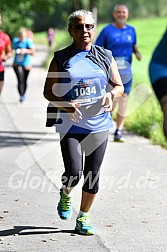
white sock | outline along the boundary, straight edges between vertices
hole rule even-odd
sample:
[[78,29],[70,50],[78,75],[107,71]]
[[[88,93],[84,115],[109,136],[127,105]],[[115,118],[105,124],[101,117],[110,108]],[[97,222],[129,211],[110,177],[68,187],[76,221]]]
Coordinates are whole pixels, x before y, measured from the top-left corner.
[[89,212],[84,212],[80,210],[78,216],[78,217],[82,214],[85,216],[89,216]]

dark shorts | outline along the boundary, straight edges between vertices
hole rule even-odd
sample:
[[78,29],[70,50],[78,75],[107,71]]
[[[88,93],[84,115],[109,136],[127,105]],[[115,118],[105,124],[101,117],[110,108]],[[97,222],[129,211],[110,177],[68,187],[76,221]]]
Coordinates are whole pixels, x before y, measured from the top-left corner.
[[124,88],[124,93],[129,94],[131,89],[132,83],[132,73],[131,68],[125,71],[126,70],[119,70],[119,71],[121,78]]
[[4,81],[4,71],[3,71],[1,72],[0,73],[0,81]]
[[124,88],[124,93],[129,94],[131,89],[132,84],[132,80],[131,80],[125,84],[123,84]]
[[160,100],[161,100],[163,96],[167,95],[167,78],[165,77],[166,78],[161,78],[156,81],[155,82],[152,86],[156,95],[159,101]]

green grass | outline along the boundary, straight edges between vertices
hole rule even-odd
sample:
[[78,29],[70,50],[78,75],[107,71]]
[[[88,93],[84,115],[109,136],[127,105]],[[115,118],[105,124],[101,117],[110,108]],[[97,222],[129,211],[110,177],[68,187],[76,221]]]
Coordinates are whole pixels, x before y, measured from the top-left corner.
[[[134,26],[136,30],[137,34],[137,43],[140,51],[142,55],[142,61],[138,62],[134,56],[133,59],[133,82],[132,91],[128,103],[128,114],[125,125],[126,129],[149,138],[153,144],[160,145],[167,149],[167,142],[163,135],[162,126],[162,114],[161,109],[152,89],[149,78],[148,73],[148,67],[151,56],[154,49],[161,37],[165,30],[166,26],[166,18],[149,18],[147,19],[142,19],[130,20],[128,23]],[[60,49],[70,44],[71,42],[70,36],[68,34],[66,29],[56,31],[55,46],[54,50]],[[35,43],[39,43],[47,45],[46,35],[44,32],[39,34],[35,34],[34,38]],[[98,25],[97,30],[97,35],[107,23],[103,23]],[[46,67],[48,67],[48,63],[53,56],[53,51],[52,51],[46,63]]]

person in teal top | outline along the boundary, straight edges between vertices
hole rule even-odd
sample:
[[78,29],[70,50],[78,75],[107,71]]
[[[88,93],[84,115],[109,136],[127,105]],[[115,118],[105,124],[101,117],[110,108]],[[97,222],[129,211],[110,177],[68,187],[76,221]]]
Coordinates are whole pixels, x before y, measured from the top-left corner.
[[154,50],[151,60],[149,64],[149,74],[151,83],[158,100],[160,103],[163,113],[164,120],[163,123],[163,128],[166,139],[167,137],[167,30],[166,30],[155,49]]
[[[109,130],[112,125],[112,121],[110,113],[112,110],[113,99],[122,96],[124,89],[115,61],[112,56],[107,54],[107,50],[97,46],[91,45],[95,34],[95,23],[92,12],[82,10],[78,10],[70,15],[68,21],[68,31],[73,40],[72,45],[56,52],[49,67],[48,74],[45,82],[44,93],[45,98],[55,106],[59,108],[59,112],[60,122],[56,124],[56,129],[60,136],[60,144],[65,170],[62,176],[62,187],[60,190],[60,200],[57,207],[58,214],[62,220],[69,220],[72,215],[72,190],[78,183],[82,175],[84,176],[84,181],[82,189],[82,195],[79,214],[77,216],[75,229],[79,234],[92,235],[96,232],[93,227],[89,222],[89,212],[99,188],[99,179],[100,169],[106,149]],[[108,82],[112,85],[110,91],[107,87]],[[113,81],[111,83],[108,77]]]
[[27,32],[25,28],[21,28],[19,31],[19,35],[18,38],[14,38],[13,41],[13,48],[15,51],[13,66],[18,82],[18,90],[20,97],[20,102],[23,102],[25,99],[25,95],[27,88],[27,80],[30,70],[32,66],[31,63],[31,54],[32,56],[35,52],[34,44],[33,44],[32,40],[28,39],[27,36]]

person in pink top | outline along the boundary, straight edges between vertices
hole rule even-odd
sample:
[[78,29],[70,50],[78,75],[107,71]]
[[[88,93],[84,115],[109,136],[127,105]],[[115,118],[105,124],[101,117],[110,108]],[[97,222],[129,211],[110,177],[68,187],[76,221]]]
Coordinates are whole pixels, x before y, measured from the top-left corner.
[[53,45],[54,41],[55,33],[54,29],[50,27],[48,30],[47,34],[48,44],[49,48],[51,49]]
[[12,56],[11,42],[10,38],[6,33],[1,30],[2,22],[2,17],[0,13],[0,96],[1,94],[4,82],[4,62],[6,62],[6,60]]

